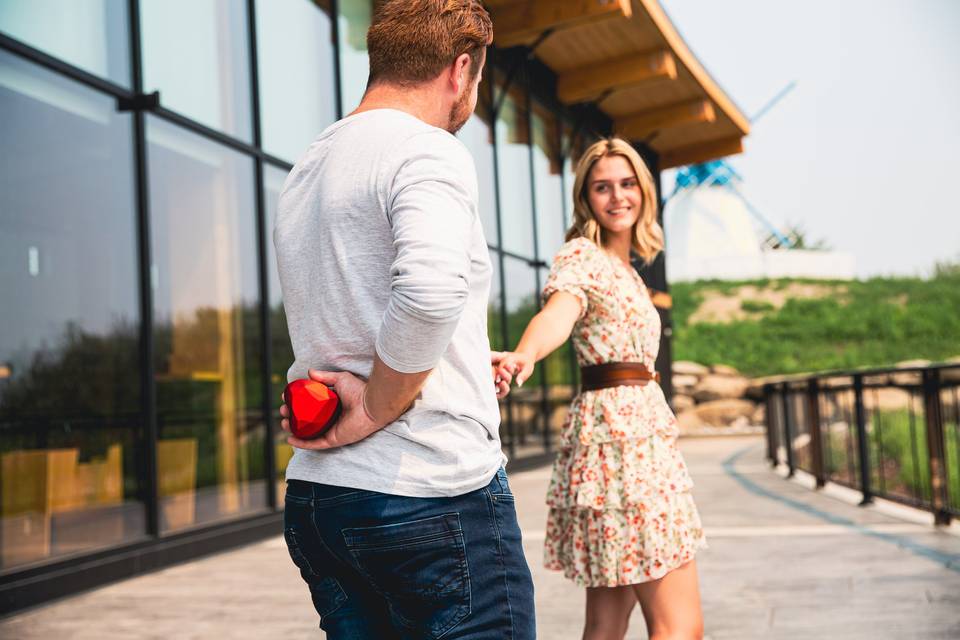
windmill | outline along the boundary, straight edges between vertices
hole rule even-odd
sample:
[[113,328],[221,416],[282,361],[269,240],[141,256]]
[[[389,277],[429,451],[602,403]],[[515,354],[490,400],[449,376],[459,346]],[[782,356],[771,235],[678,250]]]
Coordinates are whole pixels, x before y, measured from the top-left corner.
[[[728,161],[722,159],[687,166],[677,170],[675,188],[664,203],[664,220],[669,247],[667,254],[667,270],[672,280],[710,279],[745,279],[788,276],[823,277],[852,277],[853,263],[851,256],[835,252],[811,251],[800,242],[801,235],[795,230],[781,230],[749,200],[742,191],[743,178]],[[792,81],[778,92],[750,121],[754,124],[797,85]]]

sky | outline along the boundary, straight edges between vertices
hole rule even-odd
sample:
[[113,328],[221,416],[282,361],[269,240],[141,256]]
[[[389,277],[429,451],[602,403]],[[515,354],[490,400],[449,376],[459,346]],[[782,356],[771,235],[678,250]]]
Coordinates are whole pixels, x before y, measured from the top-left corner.
[[[960,31],[960,0],[721,0],[659,0],[686,43],[715,80],[749,118],[790,82],[797,86],[754,125],[744,144],[746,152],[728,159],[744,180],[742,191],[773,224],[798,223],[813,241],[824,239],[830,248],[854,254],[858,278],[885,275],[929,275],[936,261],[960,262]],[[673,171],[663,175],[666,194],[673,189]]]

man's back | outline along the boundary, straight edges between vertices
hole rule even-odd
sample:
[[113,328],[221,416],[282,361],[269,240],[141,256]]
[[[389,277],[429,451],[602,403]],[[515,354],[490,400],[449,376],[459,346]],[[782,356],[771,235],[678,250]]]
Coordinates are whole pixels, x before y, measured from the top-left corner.
[[380,109],[358,113],[333,125],[320,135],[290,174],[281,195],[274,237],[288,326],[296,359],[288,373],[288,380],[307,377],[308,368],[348,371],[367,378],[376,352],[389,367],[401,372],[424,371],[437,363],[412,408],[386,428],[353,445],[326,451],[297,450],[286,472],[289,479],[421,497],[458,495],[485,486],[503,462],[498,433],[499,414],[490,373],[486,315],[491,273],[489,256],[476,211],[477,187],[469,152],[451,135],[399,110]]

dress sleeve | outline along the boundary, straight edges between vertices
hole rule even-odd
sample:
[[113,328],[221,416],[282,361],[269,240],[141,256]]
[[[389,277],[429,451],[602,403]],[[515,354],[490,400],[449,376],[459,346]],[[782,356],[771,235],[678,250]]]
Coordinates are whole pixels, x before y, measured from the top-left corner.
[[577,238],[563,245],[555,257],[541,297],[543,304],[556,292],[562,291],[572,294],[579,300],[581,307],[578,319],[582,319],[590,306],[590,299],[598,290],[600,274],[599,250],[591,241],[584,238]]

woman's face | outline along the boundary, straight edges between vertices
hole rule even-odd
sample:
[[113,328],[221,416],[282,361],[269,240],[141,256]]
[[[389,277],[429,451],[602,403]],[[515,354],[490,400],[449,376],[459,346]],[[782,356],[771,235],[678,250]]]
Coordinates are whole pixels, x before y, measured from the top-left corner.
[[594,164],[587,178],[587,199],[595,218],[605,231],[614,235],[631,232],[640,215],[642,196],[638,179],[631,165],[625,157],[618,155],[604,156]]

